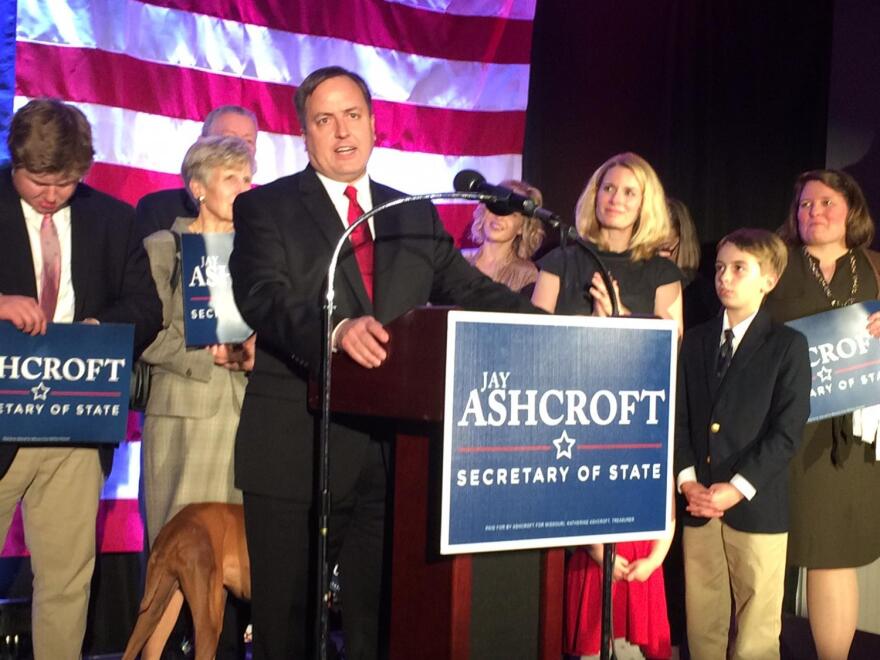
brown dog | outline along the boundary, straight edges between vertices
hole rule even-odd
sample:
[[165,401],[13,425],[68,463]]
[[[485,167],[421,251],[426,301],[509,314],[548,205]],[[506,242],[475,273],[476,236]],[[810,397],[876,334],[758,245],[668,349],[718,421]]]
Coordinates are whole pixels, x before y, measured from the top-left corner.
[[237,597],[247,600],[251,598],[250,565],[244,530],[243,507],[239,505],[216,503],[189,504],[175,515],[160,531],[149,558],[144,595],[140,605],[138,618],[123,655],[123,660],[133,660],[143,648],[142,660],[158,660],[177,619],[185,597],[191,611],[195,637],[195,660],[211,660],[215,655],[221,628],[227,589]]

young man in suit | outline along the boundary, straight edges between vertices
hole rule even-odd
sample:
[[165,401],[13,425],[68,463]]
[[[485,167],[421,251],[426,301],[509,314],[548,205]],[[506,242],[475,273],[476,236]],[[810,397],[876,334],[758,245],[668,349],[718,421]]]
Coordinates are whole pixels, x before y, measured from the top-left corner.
[[[760,306],[786,266],[787,254],[781,239],[766,230],[739,229],[719,241],[715,270],[716,291],[724,308],[722,316],[686,332],[680,351],[676,430],[675,467],[678,489],[687,501],[683,529],[688,645],[693,658],[778,659],[788,522],[788,463],[794,454],[809,413],[811,375],[806,338],[791,328],[774,324]],[[731,654],[727,653],[731,590],[736,606],[737,637]]]
[[[45,334],[47,323],[133,323],[135,330],[135,356],[152,341],[161,326],[162,312],[144,252],[134,230],[134,209],[81,183],[93,159],[90,125],[80,110],[56,100],[42,99],[28,102],[12,118],[8,141],[13,167],[0,169],[0,318],[9,321],[25,333]],[[33,570],[32,631],[35,658],[48,660],[79,659],[85,631],[90,585],[96,554],[95,524],[100,493],[112,459],[112,447],[56,445],[24,446],[3,443],[0,447],[0,538],[6,538],[16,504],[22,501],[24,527]]]
[[[136,210],[138,232],[142,238],[162,229],[170,229],[177,217],[196,217],[198,213],[198,205],[185,188],[178,188],[159,191],[147,194],[139,200]],[[256,140],[258,132],[257,119],[253,112],[243,107],[235,105],[225,105],[213,109],[206,117],[201,132],[201,137],[218,136],[229,136],[238,137],[246,142],[251,148],[252,154],[256,154]]]
[[[369,179],[367,165],[375,140],[375,123],[368,86],[358,75],[338,67],[328,67],[309,74],[295,93],[296,107],[310,162],[304,170],[238,196],[234,205],[235,243],[230,265],[236,301],[245,320],[257,333],[255,366],[246,391],[236,443],[236,485],[244,491],[246,531],[252,566],[254,659],[308,658],[314,630],[316,518],[313,476],[317,418],[307,408],[307,373],[319,370],[324,282],[332,250],[352,217],[403,194]],[[352,239],[352,248],[343,252],[336,285],[335,346],[366,368],[381,365],[389,338],[383,324],[428,301],[482,309],[536,311],[527,301],[482,275],[460,256],[431,203],[422,202],[389,209]],[[380,654],[386,500],[390,485],[390,449],[371,421],[349,418],[334,421],[331,432],[330,484],[332,495],[329,544],[331,562],[338,559],[344,583],[343,623],[347,658],[372,659]]]

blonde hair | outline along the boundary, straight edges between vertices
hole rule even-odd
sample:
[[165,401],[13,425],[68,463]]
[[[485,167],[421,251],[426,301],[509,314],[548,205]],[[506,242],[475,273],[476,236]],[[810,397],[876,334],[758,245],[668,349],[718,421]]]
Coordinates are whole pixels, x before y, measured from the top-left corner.
[[694,223],[691,215],[686,205],[680,200],[668,197],[667,201],[670,223],[670,232],[676,232],[678,236],[678,246],[675,261],[676,265],[684,272],[695,272],[699,266],[701,250]]
[[[539,220],[517,213],[523,220],[522,233],[514,238],[512,248],[515,257],[526,260],[530,259],[541,245],[544,237],[544,230]],[[532,199],[538,206],[542,206],[543,198],[540,190],[526,182],[514,180],[504,180],[500,185]],[[472,239],[476,245],[481,245],[484,241],[484,228],[487,210],[484,204],[479,204],[474,212],[470,233]]]
[[641,157],[635,153],[625,152],[611,157],[594,172],[578,200],[575,213],[577,230],[581,236],[598,244],[600,248],[607,249],[608,245],[603,245],[599,237],[601,227],[596,214],[596,200],[599,187],[608,171],[614,167],[624,167],[632,172],[641,188],[642,198],[639,216],[634,227],[629,246],[632,261],[647,260],[663,245],[669,233],[670,223],[665,194],[661,182],[652,167]]
[[243,139],[233,136],[210,136],[198,139],[188,150],[184,158],[181,169],[181,174],[187,191],[192,195],[190,191],[190,183],[194,180],[206,186],[211,173],[217,166],[241,166],[248,165],[253,173],[255,169],[255,161],[249,145]]
[[716,246],[719,251],[726,244],[731,244],[740,250],[754,256],[760,267],[762,274],[767,274],[768,268],[777,278],[781,276],[787,266],[788,252],[784,242],[776,233],[764,229],[750,228],[740,228],[724,236]]

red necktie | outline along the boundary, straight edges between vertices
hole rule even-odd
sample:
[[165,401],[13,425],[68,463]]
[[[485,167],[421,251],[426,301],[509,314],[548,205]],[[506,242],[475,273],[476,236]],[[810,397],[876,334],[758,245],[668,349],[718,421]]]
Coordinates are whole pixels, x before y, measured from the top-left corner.
[[57,230],[50,214],[44,214],[40,230],[40,242],[43,266],[42,267],[41,283],[39,303],[48,322],[52,322],[55,312],[59,290],[61,267],[61,253]]
[[[369,221],[358,226],[352,233],[350,237],[354,252],[368,297],[373,301],[373,241],[369,227]],[[348,215],[347,220],[349,225],[355,222],[363,213],[362,209],[357,201],[357,190],[352,186],[347,186],[344,192],[349,201]]]

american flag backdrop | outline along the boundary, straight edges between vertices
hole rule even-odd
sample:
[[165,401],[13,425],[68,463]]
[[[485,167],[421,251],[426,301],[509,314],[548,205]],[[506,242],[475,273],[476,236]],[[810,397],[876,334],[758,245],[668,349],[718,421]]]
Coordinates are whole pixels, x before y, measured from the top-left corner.
[[[97,158],[86,182],[133,204],[148,191],[182,186],[178,173],[185,150],[198,136],[204,116],[215,106],[234,103],[254,110],[259,121],[257,184],[300,170],[308,162],[291,98],[297,85],[314,69],[334,63],[361,73],[373,91],[378,140],[369,167],[371,176],[412,194],[451,190],[454,174],[463,168],[477,169],[490,181],[520,177],[535,0],[18,0],[15,45],[15,109],[34,97],[53,96],[75,103],[90,118]],[[143,541],[137,503],[139,437],[133,425],[132,441],[119,448],[104,494],[99,530],[103,552],[140,551]],[[473,211],[470,205],[440,205],[441,216],[453,236],[461,237]],[[25,550],[19,526],[12,528],[3,554],[22,554]]]

